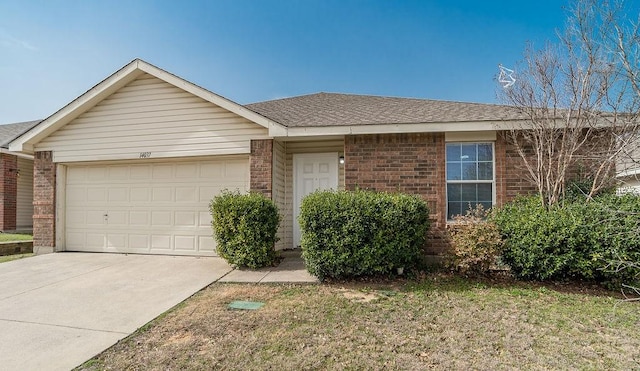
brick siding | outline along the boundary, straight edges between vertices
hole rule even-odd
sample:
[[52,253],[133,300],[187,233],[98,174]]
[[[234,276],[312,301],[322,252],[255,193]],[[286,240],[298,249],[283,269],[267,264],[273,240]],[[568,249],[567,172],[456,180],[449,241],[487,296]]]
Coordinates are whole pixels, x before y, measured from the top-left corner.
[[272,170],[273,166],[273,139],[267,139],[265,140],[252,140],[251,143],[250,166],[250,190],[261,193],[267,197],[272,199],[272,178],[273,174]]
[[443,133],[427,134],[383,134],[346,136],[345,141],[345,189],[352,190],[358,188],[393,192],[395,191],[419,195],[428,202],[432,223],[427,250],[427,254],[438,254],[443,252],[446,247],[446,243],[443,237],[443,232],[446,225],[445,204],[445,142]]
[[3,153],[0,156],[0,174],[2,174],[2,180],[0,180],[0,230],[4,231],[16,229],[17,190],[17,179],[18,173],[17,156]]
[[[346,136],[345,141],[345,189],[352,190],[357,188],[381,191],[396,191],[419,195],[426,200],[430,208],[432,224],[425,253],[437,255],[442,254],[448,247],[445,231],[446,227],[446,174],[445,141],[443,133],[420,133],[418,134],[387,134]],[[495,170],[496,204],[500,205],[513,199],[519,194],[535,192],[536,188],[525,177],[522,161],[515,149],[506,139],[504,135],[499,134],[495,144]]]
[[36,152],[34,158],[34,216],[33,214],[34,224],[33,228],[34,234],[34,242],[33,240],[34,251],[51,251],[55,250],[55,199],[56,167],[52,160],[52,151],[43,151],[41,152]]

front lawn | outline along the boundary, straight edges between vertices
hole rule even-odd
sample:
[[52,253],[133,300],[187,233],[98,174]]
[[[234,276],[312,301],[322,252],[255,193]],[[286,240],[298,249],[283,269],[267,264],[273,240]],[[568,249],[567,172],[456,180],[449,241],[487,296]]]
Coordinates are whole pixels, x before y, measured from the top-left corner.
[[0,242],[5,242],[24,241],[28,241],[33,240],[33,236],[28,234],[20,234],[4,233],[0,233]]
[[[85,370],[161,369],[166,370],[191,369],[415,369],[638,369],[640,365],[640,308],[637,303],[621,303],[616,295],[596,289],[560,291],[542,286],[517,283],[486,283],[432,275],[418,283],[396,283],[367,286],[360,284],[291,285],[213,284],[135,334],[117,344],[83,366]],[[263,308],[253,311],[228,309],[227,305],[236,299],[265,302]]]

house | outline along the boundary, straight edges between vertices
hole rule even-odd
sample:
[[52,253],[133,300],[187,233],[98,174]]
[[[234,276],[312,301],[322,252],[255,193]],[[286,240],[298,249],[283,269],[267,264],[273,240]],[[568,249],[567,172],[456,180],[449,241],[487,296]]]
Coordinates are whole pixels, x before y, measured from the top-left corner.
[[0,232],[31,232],[33,224],[32,220],[33,210],[33,155],[20,154],[9,151],[8,146],[11,141],[40,122],[41,121],[30,121],[11,124],[0,125],[0,172],[1,176],[0,185]]
[[302,196],[320,188],[356,189],[363,188],[419,194],[428,201],[433,222],[430,250],[439,254],[445,246],[440,238],[449,218],[465,209],[469,203],[500,204],[533,187],[522,178],[518,156],[505,139],[502,131],[524,120],[507,107],[496,105],[342,94],[320,93],[242,106],[137,58],[13,141],[8,150],[34,157],[34,250],[38,252],[67,251],[115,252],[215,256],[208,206],[210,199],[224,189],[254,190],[273,199],[283,214],[277,249],[299,246],[300,230],[296,221]]

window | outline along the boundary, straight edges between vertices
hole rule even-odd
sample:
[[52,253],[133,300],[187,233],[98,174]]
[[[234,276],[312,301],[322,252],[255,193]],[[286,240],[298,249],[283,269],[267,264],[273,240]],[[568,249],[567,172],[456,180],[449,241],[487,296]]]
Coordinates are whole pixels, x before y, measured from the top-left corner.
[[494,190],[494,176],[493,143],[446,143],[447,208],[447,220],[451,219],[456,215],[464,215],[469,208],[473,208],[480,203],[486,210],[492,207]]

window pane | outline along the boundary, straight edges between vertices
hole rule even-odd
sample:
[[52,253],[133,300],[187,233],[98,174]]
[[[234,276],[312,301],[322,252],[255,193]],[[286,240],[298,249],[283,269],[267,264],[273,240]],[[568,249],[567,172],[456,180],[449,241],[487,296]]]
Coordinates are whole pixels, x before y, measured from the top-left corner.
[[477,201],[486,202],[491,202],[492,200],[492,184],[477,184]]
[[461,151],[462,153],[461,157],[462,161],[466,162],[471,161],[476,161],[477,157],[476,156],[477,147],[476,144],[464,144],[460,147],[462,147]]
[[466,162],[461,164],[462,166],[462,180],[477,180],[477,163],[474,162],[470,163],[466,163]]
[[492,149],[492,145],[490,144],[479,144],[477,145],[478,151],[478,161],[492,161],[493,159]]
[[492,162],[479,162],[478,165],[478,180],[492,180],[493,178],[493,166]]
[[481,202],[480,204],[482,205],[484,210],[486,211],[490,210],[493,206],[491,202]]
[[447,163],[447,180],[461,180],[461,164],[459,163]]
[[461,153],[460,155],[461,146],[458,144],[447,144],[446,149],[447,153],[446,154],[446,161],[460,161],[461,159]]
[[[477,184],[461,184],[462,188],[461,193],[461,201],[466,202],[475,202],[477,199]],[[465,207],[466,211],[467,207]]]
[[453,219],[453,217],[457,215],[461,215],[462,213],[461,207],[462,203],[458,202],[449,202],[448,205],[448,213],[447,218],[449,219]]
[[461,184],[448,184],[447,187],[447,198],[449,202],[456,201],[461,201]]

